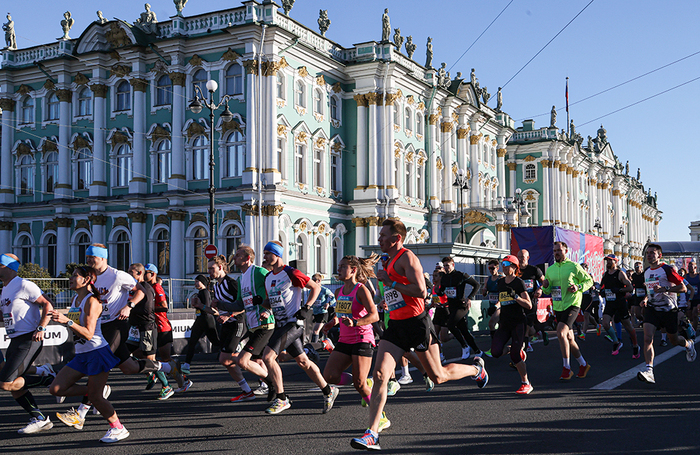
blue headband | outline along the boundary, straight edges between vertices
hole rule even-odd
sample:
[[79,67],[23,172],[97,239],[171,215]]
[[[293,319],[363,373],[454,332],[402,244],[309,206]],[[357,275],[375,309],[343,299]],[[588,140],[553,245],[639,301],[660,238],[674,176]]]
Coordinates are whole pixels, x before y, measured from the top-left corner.
[[148,263],[145,267],[145,271],[150,272],[157,274],[158,274],[158,271],[157,266],[151,263]]
[[97,246],[91,245],[86,250],[86,256],[100,257],[101,258],[108,259],[108,250],[105,248]]
[[15,259],[7,255],[4,254],[0,256],[0,265],[2,265],[11,269],[17,272],[20,265],[18,261]]
[[284,253],[283,247],[273,242],[269,242],[264,246],[264,251],[267,251],[279,257],[283,257],[283,253]]

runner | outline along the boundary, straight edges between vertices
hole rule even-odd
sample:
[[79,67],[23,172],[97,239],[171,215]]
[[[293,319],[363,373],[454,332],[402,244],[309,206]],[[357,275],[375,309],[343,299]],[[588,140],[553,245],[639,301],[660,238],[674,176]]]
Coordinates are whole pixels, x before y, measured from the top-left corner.
[[644,272],[647,295],[641,304],[644,309],[644,351],[646,363],[646,369],[639,372],[637,376],[640,381],[651,383],[655,383],[653,368],[654,356],[653,340],[657,328],[665,328],[668,337],[673,345],[684,347],[686,351],[686,358],[689,363],[696,359],[696,352],[693,341],[678,335],[677,330],[678,325],[676,293],[687,291],[682,279],[669,265],[661,262],[662,250],[661,245],[649,243],[646,250],[646,259],[650,266]]
[[541,286],[544,276],[541,270],[537,267],[528,263],[530,255],[528,250],[524,249],[519,251],[517,255],[520,265],[520,277],[524,283],[530,299],[531,304],[531,308],[525,310],[528,328],[524,342],[524,346],[532,351],[529,338],[536,335],[541,332],[543,343],[546,347],[549,343],[549,338],[544,326],[537,318],[537,302],[542,293]]
[[[480,287],[479,283],[472,277],[468,274],[464,274],[456,270],[454,261],[450,256],[443,258],[443,265],[445,269],[445,275],[441,277],[440,286],[437,292],[439,296],[447,295],[449,314],[448,327],[462,347],[462,359],[468,359],[471,355],[471,349],[475,356],[481,356],[482,352],[478,347],[474,338],[468,328],[467,319],[469,310],[471,306],[471,300],[476,294]],[[470,286],[468,295],[465,290],[467,285]]]
[[[582,334],[578,337],[582,340],[585,341],[589,326],[596,327],[598,337],[601,333],[599,319],[599,307],[600,303],[599,288],[600,284],[594,281],[593,285],[582,293],[581,313],[583,311],[584,319],[582,325]],[[588,273],[588,264],[586,263],[580,264],[584,270]]]
[[555,263],[546,270],[543,292],[551,295],[557,322],[557,332],[563,363],[563,369],[560,380],[570,380],[574,375],[570,365],[570,355],[574,355],[580,366],[577,378],[585,378],[591,366],[586,363],[575,340],[572,328],[579,312],[582,298],[582,292],[592,287],[593,281],[589,274],[579,265],[566,258],[568,247],[565,242],[554,242],[553,250]]
[[320,293],[313,305],[313,333],[311,343],[316,343],[319,339],[319,334],[325,323],[329,321],[329,308],[335,307],[336,303],[335,295],[327,288],[321,285],[322,275],[317,273],[312,276],[312,280],[318,284],[321,288]]
[[640,349],[637,342],[637,338],[635,330],[631,323],[630,316],[625,298],[625,294],[634,290],[633,286],[626,275],[617,265],[618,260],[614,254],[609,254],[605,257],[606,271],[601,281],[601,288],[605,294],[606,303],[603,315],[603,327],[613,340],[613,348],[612,355],[618,355],[623,344],[618,338],[614,327],[612,326],[611,321],[622,323],[629,335],[632,342],[633,351],[632,358],[637,360],[640,356]]
[[[311,304],[317,299],[321,287],[298,270],[284,264],[282,260],[283,246],[279,241],[271,241],[266,244],[264,251],[264,262],[271,267],[271,272],[266,276],[265,283],[268,298],[265,302],[265,307],[273,311],[276,324],[276,328],[263,354],[263,359],[267,367],[271,384],[268,398],[276,394],[275,402],[265,411],[269,414],[277,414],[292,407],[284,389],[282,371],[276,359],[284,349],[320,388],[324,396],[323,414],[330,411],[339,392],[338,388],[327,383],[316,364],[309,360],[303,349],[302,342],[305,321],[309,316]],[[310,290],[306,304],[301,305],[302,291],[305,287]]]
[[[490,260],[487,265],[490,274],[486,281],[483,291],[483,295],[488,298],[489,306],[487,313],[489,317],[489,330],[491,338],[493,339],[500,316],[500,306],[498,306],[498,282],[502,275],[499,273],[499,262],[496,260]],[[484,353],[490,357],[490,349]]]
[[433,286],[431,290],[432,300],[434,309],[434,313],[432,321],[437,334],[439,335],[440,345],[440,358],[443,363],[446,360],[443,353],[442,346],[445,343],[450,340],[450,333],[447,325],[449,318],[449,310],[447,307],[447,296],[438,296],[437,291],[440,286],[441,279],[444,273],[444,267],[442,262],[438,262],[433,273]]
[[532,306],[528,291],[528,285],[518,275],[520,271],[518,258],[512,255],[507,255],[501,263],[505,276],[498,280],[498,288],[499,304],[501,311],[499,326],[492,340],[491,353],[494,358],[500,357],[504,352],[507,342],[511,339],[511,344],[509,352],[511,360],[521,377],[521,386],[515,393],[525,395],[531,393],[533,388],[529,381],[525,361],[527,356],[523,349],[525,336],[528,326],[527,310]]
[[[129,437],[130,433],[121,423],[111,403],[103,396],[110,370],[119,364],[119,360],[112,352],[102,334],[101,325],[98,321],[102,312],[102,306],[97,289],[94,285],[97,275],[95,270],[88,266],[79,266],[74,271],[70,279],[70,289],[76,292],[67,316],[55,310],[51,312],[52,320],[57,323],[63,324],[72,331],[75,349],[75,356],[65,367],[61,369],[50,387],[50,393],[57,396],[82,396],[86,395],[100,413],[109,423],[109,430],[99,441],[111,444]],[[84,376],[88,376],[89,380],[86,386],[76,384]],[[135,306],[130,318],[136,319],[138,310]],[[56,413],[57,417],[63,421],[63,414]],[[74,426],[71,421],[66,421],[67,425]]]
[[633,307],[631,312],[635,317],[638,327],[641,327],[643,323],[643,312],[641,307],[641,303],[647,295],[644,279],[644,270],[641,262],[636,262],[634,265],[634,272],[631,280],[634,287],[635,299]]
[[44,337],[53,307],[36,284],[16,276],[20,265],[18,257],[13,254],[6,253],[0,256],[0,280],[4,283],[0,298],[6,335],[10,340],[4,365],[0,371],[0,389],[10,392],[19,405],[30,414],[29,424],[17,432],[21,434],[30,434],[50,429],[54,426],[49,417],[42,413],[28,388],[47,387],[53,380],[53,376],[37,376],[28,374],[29,368],[42,350]]
[[198,291],[197,295],[192,297],[191,306],[196,309],[196,318],[191,328],[191,332],[186,351],[185,362],[181,364],[180,370],[182,374],[189,375],[190,373],[191,363],[195,353],[197,345],[202,336],[206,336],[212,345],[218,346],[221,344],[216,327],[215,313],[211,307],[211,294],[209,290],[210,279],[204,275],[200,274],[195,279],[195,287]]
[[384,415],[383,411],[386,403],[387,385],[388,380],[404,353],[413,347],[430,378],[436,385],[451,380],[456,380],[469,376],[474,378],[480,388],[488,384],[488,377],[483,360],[479,357],[475,357],[475,365],[452,363],[442,366],[440,361],[437,337],[427,314],[424,310],[425,284],[422,267],[416,255],[402,246],[407,232],[403,222],[387,218],[382,224],[378,240],[381,251],[386,254],[387,258],[377,276],[383,282],[385,299],[389,309],[391,318],[378,347],[370,406],[370,425],[363,437],[350,440],[354,449],[381,450],[378,439],[379,424]]
[[690,320],[693,328],[697,333],[698,327],[698,308],[700,304],[700,274],[698,274],[698,268],[696,262],[693,261],[688,264],[688,272],[684,278],[685,278],[692,288],[694,293],[692,298],[690,300]]

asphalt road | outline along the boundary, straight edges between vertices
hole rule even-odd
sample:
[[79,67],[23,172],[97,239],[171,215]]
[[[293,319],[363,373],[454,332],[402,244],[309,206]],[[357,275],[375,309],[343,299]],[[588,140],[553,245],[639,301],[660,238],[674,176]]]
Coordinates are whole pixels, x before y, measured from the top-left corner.
[[[657,348],[656,385],[639,382],[631,370],[644,364],[632,358],[628,335],[622,335],[625,346],[619,356],[611,356],[611,343],[589,332],[587,341],[581,343],[583,354],[592,366],[588,377],[560,383],[561,363],[557,340],[546,346],[538,342],[526,361],[535,392],[525,397],[514,394],[519,385],[518,373],[508,366],[508,358],[486,359],[490,380],[487,387],[479,390],[470,378],[437,386],[431,393],[426,393],[420,375],[413,370],[414,383],[402,387],[396,396],[389,398],[386,411],[393,425],[380,435],[380,443],[387,454],[571,454],[691,453],[699,449],[698,426],[700,419],[699,362],[688,363],[677,347]],[[42,409],[51,415],[55,428],[32,436],[19,436],[16,431],[29,421],[26,414],[5,391],[0,397],[0,449],[2,453],[94,453],[117,454],[168,453],[324,454],[358,453],[348,445],[351,438],[361,436],[368,423],[368,412],[351,386],[343,387],[332,412],[322,415],[322,395],[294,363],[282,364],[287,391],[292,399],[292,408],[276,416],[267,415],[265,398],[235,405],[228,402],[240,389],[216,362],[214,355],[199,355],[193,364],[191,377],[195,387],[166,401],[157,401],[157,389],[144,391],[145,379],[116,373],[111,374],[112,402],[132,436],[111,446],[98,442],[107,430],[106,421],[90,413],[83,431],[69,428],[53,417],[56,411],[62,411],[77,403],[58,404],[45,390],[34,393]],[[460,351],[454,340],[445,345],[448,358],[456,358]],[[476,338],[481,347],[487,349],[490,342],[486,334]],[[321,368],[328,354],[321,354]]]

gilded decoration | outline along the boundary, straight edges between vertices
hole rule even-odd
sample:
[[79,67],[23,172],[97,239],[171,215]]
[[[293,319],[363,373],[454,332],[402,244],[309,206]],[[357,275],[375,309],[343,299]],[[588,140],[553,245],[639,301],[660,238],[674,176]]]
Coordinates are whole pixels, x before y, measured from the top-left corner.
[[121,28],[118,22],[110,22],[110,29],[105,33],[105,37],[107,41],[113,48],[117,48],[129,45],[131,44],[131,41],[126,32],[126,31]]
[[366,217],[367,223],[370,226],[379,226],[383,220],[380,220],[380,217],[376,216]]
[[453,175],[456,175],[458,171],[458,168],[457,163],[453,162],[452,164],[452,168],[451,168]]
[[446,133],[451,132],[454,126],[455,125],[451,122],[442,122],[440,126],[441,127],[441,131],[442,133]]
[[459,120],[459,115],[455,112],[452,113],[452,118],[454,122],[458,122]]
[[0,230],[10,231],[12,230],[14,226],[14,222],[10,221],[9,221],[4,220],[0,221]]
[[115,75],[120,78],[124,77],[129,74],[130,74],[131,70],[131,68],[127,66],[118,64],[114,64],[111,69],[111,73]]
[[72,100],[72,93],[70,90],[66,89],[58,89],[60,90],[56,90],[56,95],[60,102],[71,102]]
[[33,90],[31,87],[25,84],[21,84],[19,88],[15,92],[21,95],[26,95],[32,92]]
[[167,216],[173,221],[184,221],[186,218],[187,212],[183,210],[168,210],[167,212]]
[[436,125],[438,121],[439,117],[439,115],[437,114],[430,114],[429,117],[429,125]]
[[296,136],[295,138],[296,142],[302,143],[306,143],[308,139],[308,133],[304,131],[300,131]]
[[54,90],[56,87],[55,83],[50,79],[47,79],[43,86],[44,89],[49,90]]
[[425,105],[424,102],[421,101],[418,105],[418,109],[422,111],[423,110],[425,109]]
[[340,82],[336,82],[332,87],[332,91],[335,93],[339,93],[343,90],[342,89]]
[[221,134],[223,135],[232,130],[238,132],[242,135],[244,134],[239,122],[238,123],[236,120],[232,120],[227,122],[222,122],[221,127]]
[[393,104],[399,99],[401,95],[400,92],[396,92],[398,93],[389,93],[385,94],[385,100],[384,104],[388,106]]
[[57,226],[55,222],[53,221],[49,221],[45,223],[44,228],[44,232],[49,231],[55,231],[57,228]]
[[323,137],[320,137],[316,139],[315,143],[315,147],[318,148],[325,148],[327,141],[327,139]]
[[80,135],[78,135],[75,139],[72,144],[72,149],[75,151],[85,148],[92,150],[91,144],[90,143],[84,136]]
[[543,168],[550,168],[552,164],[553,163],[549,160],[545,159],[546,160],[541,160],[540,163],[541,164]]
[[472,210],[466,213],[465,213],[464,217],[465,223],[471,224],[482,223],[488,223],[489,221],[488,217],[484,214],[476,210]]
[[18,158],[24,155],[29,155],[33,157],[34,155],[33,151],[32,150],[29,146],[28,144],[22,142],[22,143],[18,144],[17,148],[16,149],[16,154]]
[[81,73],[77,73],[74,79],[74,82],[78,85],[87,85],[89,81],[89,78],[85,76],[85,75]]
[[89,230],[90,228],[90,226],[89,221],[85,219],[80,219],[82,220],[77,220],[76,223],[75,229],[84,229]]
[[525,201],[535,201],[537,200],[534,194],[535,193],[527,193],[524,198]]
[[353,96],[353,97],[358,107],[368,107],[368,100],[366,96],[366,95],[361,94],[357,94]]
[[377,105],[378,103],[378,99],[380,95],[375,92],[370,92],[364,95],[367,105]]
[[367,222],[364,218],[360,217],[355,217],[351,220],[355,225],[357,227],[365,227],[367,226]]
[[188,63],[192,66],[194,67],[198,67],[201,66],[204,60],[199,56],[196,54],[194,54],[190,59]]
[[30,225],[29,223],[20,223],[18,227],[18,232],[31,232]]
[[258,62],[255,60],[247,60],[242,62],[243,65],[246,70],[246,74],[253,75],[258,75]]
[[236,52],[229,47],[226,52],[222,55],[222,59],[226,61],[235,61],[241,57],[241,55]]
[[516,171],[517,167],[517,163],[513,162],[508,162],[507,165],[510,171]]
[[336,154],[340,154],[342,152],[342,148],[343,148],[340,142],[334,142],[332,146],[331,147],[332,151],[336,153]]
[[277,135],[281,137],[285,137],[287,133],[287,127],[283,124],[279,124],[277,127]]
[[169,76],[174,86],[179,86],[184,87],[186,83],[186,74],[177,72],[173,72],[169,74]]
[[0,108],[4,111],[13,112],[14,110],[15,104],[14,100],[7,98],[3,98],[1,99],[0,100]]
[[299,225],[299,230],[303,231],[307,231],[308,227],[308,225],[306,221],[302,221]]
[[208,223],[207,222],[207,218],[205,214],[203,213],[192,213],[190,217],[190,221],[189,225],[191,225],[196,222]]
[[58,227],[61,228],[70,228],[72,225],[72,218],[58,217],[53,220]]
[[560,163],[558,167],[559,171],[564,172],[566,171],[567,167],[567,165],[562,163]]
[[[532,156],[533,155],[529,155],[522,159],[526,162],[531,162],[536,160],[536,157]],[[498,149],[501,150],[503,149]]]
[[423,166],[426,161],[426,157],[424,155],[420,154],[419,154],[417,158],[417,163],[419,167]]
[[412,151],[408,152],[405,159],[406,159],[406,162],[411,163],[413,163],[415,154],[413,153],[415,152]]
[[133,78],[129,81],[130,83],[134,89],[134,91],[141,92],[145,92],[148,86],[148,81],[144,79],[140,78]]
[[436,168],[441,171],[444,168],[442,160],[440,157],[438,157],[436,163]]
[[154,225],[169,225],[169,221],[170,221],[169,217],[166,215],[162,214],[157,216],[154,222]]
[[306,66],[302,66],[297,69],[297,71],[299,76],[303,78],[307,77],[309,74],[307,69]]
[[124,143],[128,143],[129,141],[129,137],[125,134],[121,132],[115,132],[115,133],[112,137],[111,142],[112,148],[114,148],[119,144]]
[[498,150],[497,148],[497,157],[501,158],[505,157],[506,153],[507,153],[507,149],[503,148],[499,148]]
[[236,210],[228,210],[223,218],[225,222],[226,221],[230,220],[235,221],[241,221],[240,213]]
[[56,152],[58,151],[58,147],[56,142],[49,140],[45,140],[40,150],[43,153],[47,153],[51,151],[55,151]]
[[496,230],[499,232],[506,232],[510,231],[511,227],[509,224],[497,224],[496,226]]
[[171,139],[171,135],[169,131],[162,126],[161,125],[157,125],[153,131],[151,135],[151,141],[154,143],[162,139]]
[[497,145],[497,141],[498,140],[494,139],[491,141],[492,145],[492,146],[496,146]]
[[326,232],[326,228],[325,224],[321,223],[318,227],[317,229],[319,234],[324,234]]
[[412,95],[408,95],[407,98],[407,103],[412,106],[415,102],[414,96]]
[[470,137],[470,143],[471,145],[475,145],[478,144],[482,136],[482,133],[477,134],[472,134]]
[[327,84],[323,75],[318,75],[315,80],[317,85],[321,86],[325,86]]
[[187,129],[187,134],[188,140],[190,140],[195,137],[199,135],[204,134],[206,130],[205,129],[203,125],[197,122],[192,122]]
[[114,221],[113,223],[113,227],[121,226],[124,227],[129,228],[129,225],[127,217],[117,217]]
[[614,196],[620,196],[620,192],[619,189],[613,189],[612,194]]
[[469,132],[469,128],[461,128],[457,129],[457,138],[459,139],[463,139],[467,138]]
[[264,216],[272,216],[276,217],[280,216],[283,212],[284,207],[281,205],[263,205],[262,208],[262,212]]
[[148,214],[144,212],[128,212],[127,215],[130,220],[134,223],[145,223],[147,218]]
[[91,84],[90,87],[91,90],[96,97],[105,98],[107,94],[108,90],[108,89],[107,85],[101,84]]
[[399,143],[397,141],[395,144],[394,157],[396,158],[400,158],[401,154],[401,147]]

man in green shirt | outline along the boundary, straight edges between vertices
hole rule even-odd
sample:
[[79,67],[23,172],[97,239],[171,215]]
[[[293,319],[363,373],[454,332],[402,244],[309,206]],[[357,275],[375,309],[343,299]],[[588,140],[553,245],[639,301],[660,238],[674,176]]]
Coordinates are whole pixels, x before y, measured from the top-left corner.
[[593,285],[593,281],[590,275],[578,264],[567,259],[568,245],[563,242],[555,242],[553,251],[555,263],[546,270],[543,288],[543,292],[551,295],[553,307],[558,322],[557,333],[563,360],[563,370],[560,380],[569,380],[574,376],[570,364],[570,353],[574,356],[580,365],[578,378],[585,378],[590,368],[581,354],[579,347],[576,342],[572,328],[579,313],[582,299],[582,293]]

